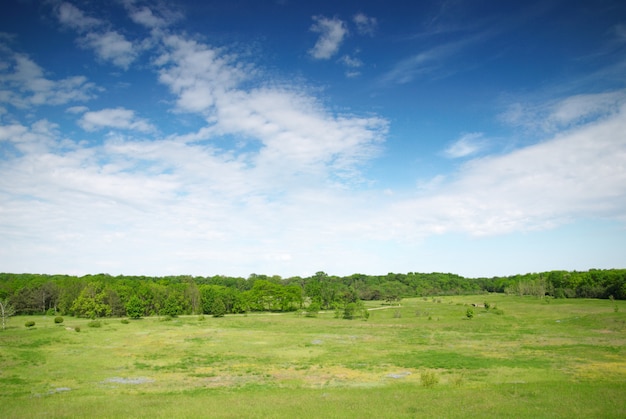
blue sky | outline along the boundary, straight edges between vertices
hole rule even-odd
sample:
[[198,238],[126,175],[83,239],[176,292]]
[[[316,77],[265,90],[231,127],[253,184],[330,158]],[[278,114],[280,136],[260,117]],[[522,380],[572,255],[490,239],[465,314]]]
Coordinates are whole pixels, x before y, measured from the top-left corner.
[[624,268],[626,249],[626,3],[619,1],[298,1],[294,0],[186,1],[53,1],[5,0],[0,18],[0,269],[5,272],[230,275],[269,274],[307,276],[321,270],[334,274],[441,271],[476,277],[561,269]]

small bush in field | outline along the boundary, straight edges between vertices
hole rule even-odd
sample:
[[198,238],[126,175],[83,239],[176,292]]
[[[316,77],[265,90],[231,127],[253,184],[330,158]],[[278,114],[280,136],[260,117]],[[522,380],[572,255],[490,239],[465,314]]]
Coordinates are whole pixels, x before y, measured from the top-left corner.
[[466,316],[468,319],[472,319],[474,316],[474,312],[472,308],[468,308],[466,312]]
[[62,318],[64,317],[58,316],[56,318],[55,316],[54,322],[55,324],[59,324],[63,323],[64,319]]
[[121,322],[123,324],[129,324],[129,320],[127,319],[122,319]]
[[98,320],[92,320],[86,325],[89,327],[96,328],[100,328],[102,325],[100,321]]
[[25,321],[25,326],[30,328],[31,327],[35,326],[35,322],[31,320],[26,322]]
[[421,373],[420,378],[421,385],[428,388],[432,388],[433,387],[439,382],[439,378],[435,372],[431,371],[425,371]]
[[80,332],[81,330],[82,329],[78,326],[77,325],[74,329],[76,332]]

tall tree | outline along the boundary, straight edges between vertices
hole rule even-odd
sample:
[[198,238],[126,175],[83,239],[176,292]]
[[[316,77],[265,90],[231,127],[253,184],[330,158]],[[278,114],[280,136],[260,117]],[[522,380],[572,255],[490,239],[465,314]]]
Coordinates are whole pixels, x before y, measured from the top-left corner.
[[4,300],[0,300],[0,315],[2,319],[2,329],[5,330],[6,326],[6,321],[7,321],[9,317],[13,316],[15,314],[15,310],[13,306],[9,303],[7,299],[2,299]]

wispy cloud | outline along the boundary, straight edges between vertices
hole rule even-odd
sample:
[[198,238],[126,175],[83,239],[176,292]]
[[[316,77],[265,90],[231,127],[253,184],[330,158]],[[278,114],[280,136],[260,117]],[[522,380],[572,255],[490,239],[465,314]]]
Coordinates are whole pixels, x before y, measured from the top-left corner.
[[0,67],[0,102],[18,108],[27,108],[32,106],[53,105],[61,105],[67,103],[92,99],[98,89],[94,83],[90,82],[83,76],[74,76],[56,80],[46,77],[42,68],[28,56],[24,54],[16,53],[5,47],[0,47],[0,55],[7,66]]
[[80,32],[84,32],[102,25],[104,23],[99,19],[88,16],[82,11],[70,3],[62,2],[56,6],[56,10],[57,18],[62,25],[76,30]]
[[160,29],[171,25],[183,18],[183,14],[178,11],[173,9],[174,6],[170,3],[166,7],[164,3],[151,4],[150,7],[138,5],[139,2],[132,0],[123,0],[123,4],[128,12],[130,18],[136,23],[151,29]]
[[446,66],[450,58],[455,57],[459,52],[464,50],[470,46],[484,40],[485,34],[472,35],[460,40],[443,43],[430,47],[420,52],[406,58],[396,63],[390,70],[383,74],[380,80],[384,84],[405,84],[413,81],[414,79],[422,77],[434,77],[439,78],[444,77],[461,70]]
[[376,18],[367,16],[363,13],[358,13],[353,16],[353,21],[357,28],[357,32],[362,35],[368,35],[373,36],[378,26],[378,22]]
[[317,100],[294,86],[290,88],[266,86],[262,83],[254,89],[245,90],[240,87],[243,81],[252,82],[249,75],[255,71],[243,72],[240,64],[216,49],[178,36],[172,36],[164,39],[169,51],[155,61],[159,66],[160,81],[168,86],[177,97],[177,103],[180,109],[205,115],[211,124],[214,135],[235,135],[261,143],[263,147],[253,159],[255,165],[279,176],[286,173],[309,173],[320,171],[324,166],[344,175],[352,174],[357,164],[374,156],[377,144],[383,139],[386,132],[387,122],[379,118],[364,118],[335,116],[326,111]]
[[617,109],[604,114],[599,118],[558,134],[544,142],[524,147],[502,155],[482,157],[468,161],[451,180],[445,183],[439,182],[437,189],[429,191],[425,196],[396,203],[388,216],[400,225],[397,231],[418,237],[449,232],[464,232],[474,235],[489,235],[554,228],[580,218],[592,217],[626,221],[623,212],[626,202],[626,104]]
[[[60,23],[64,26],[75,30],[82,35],[78,40],[78,44],[82,47],[88,49],[93,49],[97,56],[102,60],[106,62],[110,62],[116,66],[127,70],[129,66],[136,59],[141,50],[141,46],[127,40],[125,36],[114,30],[108,29],[105,21],[88,16],[81,10],[69,3],[64,2],[56,7],[56,16]],[[144,20],[148,18],[144,16]]]
[[609,92],[573,95],[563,99],[555,100],[544,103],[536,103],[536,101],[518,102],[513,103],[500,115],[500,119],[507,124],[533,131],[550,133],[594,120],[605,115],[615,113],[626,101],[626,90],[617,90]]
[[469,133],[461,135],[461,137],[447,148],[443,153],[449,158],[458,158],[470,156],[478,152],[484,148],[486,144],[484,138],[483,133]]
[[329,59],[338,52],[340,46],[347,35],[348,31],[346,24],[341,20],[335,17],[331,19],[323,16],[313,16],[314,23],[310,28],[311,31],[320,35],[316,43],[309,53],[314,59]]
[[85,112],[78,123],[82,128],[88,131],[92,131],[104,128],[111,128],[137,131],[142,132],[151,132],[155,131],[155,127],[144,119],[136,117],[134,111],[122,108],[115,108],[113,109],[105,109],[98,111]]

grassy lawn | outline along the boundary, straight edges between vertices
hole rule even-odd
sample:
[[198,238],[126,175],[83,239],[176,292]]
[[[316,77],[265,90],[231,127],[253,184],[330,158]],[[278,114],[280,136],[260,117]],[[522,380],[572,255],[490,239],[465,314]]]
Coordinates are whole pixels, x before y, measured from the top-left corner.
[[[404,299],[401,307],[372,310],[368,321],[334,319],[334,313],[324,313],[313,319],[293,314],[253,314],[219,318],[190,316],[169,320],[150,318],[123,323],[120,319],[101,319],[101,328],[88,327],[89,320],[66,317],[63,324],[56,325],[52,316],[11,317],[6,331],[0,333],[0,416],[4,418],[71,417],[342,417],[547,417],[626,417],[626,302],[599,300],[545,300],[498,295]],[[487,300],[492,308],[472,307],[475,316],[469,320],[465,313],[472,303],[481,305]],[[37,323],[30,329],[23,324],[30,319]],[[379,308],[381,303],[371,303],[369,308]]]

